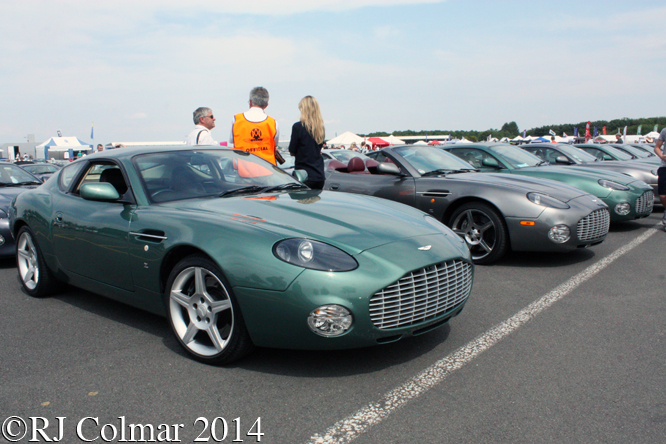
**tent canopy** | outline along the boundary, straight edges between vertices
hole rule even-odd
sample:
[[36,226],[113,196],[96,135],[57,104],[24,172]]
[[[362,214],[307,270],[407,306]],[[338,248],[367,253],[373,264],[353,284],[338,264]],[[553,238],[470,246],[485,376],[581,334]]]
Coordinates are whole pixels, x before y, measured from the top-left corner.
[[363,138],[349,131],[347,131],[334,138],[327,141],[327,145],[341,145],[348,146],[355,142],[358,146],[365,140]]
[[367,142],[370,142],[373,146],[382,147],[380,148],[386,147],[390,145],[390,143],[384,139],[379,137],[371,137],[367,138]]
[[391,135],[387,137],[383,137],[384,140],[388,142],[391,146],[398,145],[404,145],[405,143],[404,141],[392,135]]
[[66,151],[70,149],[77,150],[86,151],[92,149],[92,145],[87,144],[76,137],[52,137],[46,141],[36,147],[36,149],[43,148],[47,148],[51,151]]

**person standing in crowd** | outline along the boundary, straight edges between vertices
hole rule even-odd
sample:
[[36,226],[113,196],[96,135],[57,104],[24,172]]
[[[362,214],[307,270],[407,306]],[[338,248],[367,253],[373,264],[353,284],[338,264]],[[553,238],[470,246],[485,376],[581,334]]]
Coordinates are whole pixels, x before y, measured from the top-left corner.
[[[663,147],[666,140],[666,128],[664,128],[657,139],[654,150],[655,154],[661,159],[661,164],[657,171],[658,175],[658,192],[661,203],[666,209],[666,153]],[[666,212],[665,210],[662,222],[663,227],[666,231]]]
[[102,152],[104,149],[103,145],[101,143],[97,145],[97,150],[95,151],[99,152]]
[[622,144],[624,143],[622,138],[620,134],[616,134],[616,139],[615,143]]
[[261,157],[275,165],[276,163],[276,149],[278,145],[279,137],[279,130],[278,125],[274,118],[267,115],[264,111],[268,105],[269,99],[269,94],[265,87],[255,87],[250,91],[249,103],[250,109],[243,113],[236,114],[233,119],[231,133],[229,141],[229,146],[237,149],[246,151]]
[[211,136],[210,132],[215,126],[215,119],[212,110],[206,107],[198,107],[193,113],[193,120],[195,124],[195,128],[188,136],[186,142],[187,145],[220,145]]
[[291,138],[289,146],[289,151],[295,158],[295,164],[294,169],[303,169],[308,173],[308,177],[304,184],[313,189],[323,189],[325,178],[324,163],[321,153],[324,143],[325,133],[325,129],[319,106],[317,100],[311,96],[306,96],[299,103],[298,107],[301,113],[300,120],[292,126]]

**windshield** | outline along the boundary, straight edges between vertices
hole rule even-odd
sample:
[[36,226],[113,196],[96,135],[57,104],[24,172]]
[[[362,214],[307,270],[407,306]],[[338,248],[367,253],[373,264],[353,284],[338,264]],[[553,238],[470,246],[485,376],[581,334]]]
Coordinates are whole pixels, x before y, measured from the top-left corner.
[[510,145],[492,145],[488,148],[493,152],[501,156],[502,160],[508,164],[513,168],[522,168],[535,166],[542,162],[542,159],[531,153]]
[[[162,202],[192,198],[228,196],[242,194],[241,189],[248,193],[258,193],[265,189],[282,185],[293,184],[301,184],[277,167],[256,156],[243,152],[229,150],[211,149],[151,153],[137,156],[133,160],[145,190],[153,202]],[[238,189],[237,193],[228,193]]]
[[30,174],[25,171],[21,168],[10,164],[6,164],[4,165],[0,165],[0,185],[5,186],[9,186],[21,184],[41,183],[40,181]]
[[624,145],[620,148],[617,149],[620,150],[624,150],[630,153],[639,158],[646,158],[651,157],[650,154],[640,149],[628,145]]
[[59,169],[55,166],[51,165],[24,165],[23,168],[24,169],[33,174],[47,174],[56,172]]
[[572,158],[583,163],[594,162],[597,160],[595,156],[588,153],[581,149],[572,146],[564,145],[557,146],[565,153]]
[[394,148],[393,151],[401,156],[413,167],[418,170],[419,174],[423,175],[430,172],[439,171],[443,172],[465,170],[474,170],[473,166],[454,155],[437,148],[422,146],[424,147],[410,146],[408,147],[402,147]]
[[622,152],[622,151],[611,146],[606,145],[602,148],[604,149],[598,148],[598,149],[606,152],[617,159],[622,160],[631,160],[632,156],[626,153]]

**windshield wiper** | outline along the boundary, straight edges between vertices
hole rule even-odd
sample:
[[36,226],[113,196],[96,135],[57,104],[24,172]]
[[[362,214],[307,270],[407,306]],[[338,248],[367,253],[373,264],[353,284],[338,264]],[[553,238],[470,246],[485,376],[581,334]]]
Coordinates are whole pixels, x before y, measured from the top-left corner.
[[5,183],[0,185],[2,186],[11,187],[22,186],[36,184],[42,185],[42,182],[30,181],[25,181],[27,182],[9,183]]
[[451,174],[455,174],[473,172],[477,172],[481,171],[477,169],[463,168],[462,169],[458,169],[449,171],[446,173],[446,175]]
[[301,183],[297,182],[292,182],[284,184],[283,184],[271,187],[265,190],[265,192],[281,191],[286,190],[296,190],[306,189],[310,188]]
[[268,188],[265,186],[252,185],[249,186],[228,190],[218,195],[218,197],[228,197],[233,195],[242,194],[257,194],[266,190]]
[[438,170],[429,171],[422,174],[420,175],[423,177],[434,176],[441,175],[445,175],[449,172],[451,172],[451,170],[445,169],[436,169]]

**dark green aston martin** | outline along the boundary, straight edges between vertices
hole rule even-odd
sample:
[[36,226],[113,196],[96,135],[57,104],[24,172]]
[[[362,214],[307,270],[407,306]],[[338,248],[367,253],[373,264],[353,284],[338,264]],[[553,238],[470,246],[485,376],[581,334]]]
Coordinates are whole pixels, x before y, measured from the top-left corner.
[[446,323],[461,311],[471,291],[474,270],[465,241],[435,219],[408,206],[372,197],[311,190],[269,163],[245,152],[211,147],[147,147],[110,150],[90,155],[63,168],[41,187],[22,193],[10,206],[11,231],[16,240],[18,273],[25,291],[36,298],[51,294],[67,283],[167,317],[178,341],[193,358],[210,363],[226,363],[240,358],[256,346],[308,349],[333,349],[359,347],[396,341],[405,336],[423,333]]

